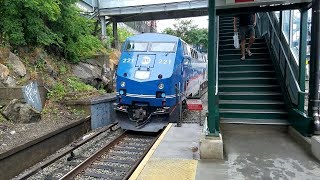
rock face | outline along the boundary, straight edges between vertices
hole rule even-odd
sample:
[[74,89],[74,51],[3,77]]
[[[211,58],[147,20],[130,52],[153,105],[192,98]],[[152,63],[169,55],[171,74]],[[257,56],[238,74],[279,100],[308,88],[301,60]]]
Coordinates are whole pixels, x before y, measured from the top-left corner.
[[8,67],[2,64],[0,64],[0,80],[6,80],[8,77],[10,72],[8,68],[6,68]]
[[41,114],[37,110],[33,109],[30,105],[22,103],[19,100],[15,99],[14,99],[4,108],[3,109],[2,114],[9,120],[16,123],[28,123],[38,121],[41,119]]
[[10,72],[7,66],[6,66],[2,64],[0,64],[0,87],[12,87],[16,86],[16,80],[12,77],[10,76]]
[[104,59],[90,59],[85,62],[81,62],[73,67],[73,73],[84,82],[93,86],[97,88],[97,89],[102,88],[107,89],[105,90],[109,91],[113,89],[113,71],[109,68],[107,68],[108,65]]
[[0,47],[0,63],[4,63],[9,56],[9,52],[10,53],[9,49]]
[[9,62],[12,66],[14,72],[21,77],[25,76],[26,74],[26,69],[25,65],[21,62],[20,58],[14,54],[10,52],[9,55],[8,60],[8,64]]
[[9,76],[8,77],[3,83],[6,87],[15,87],[16,85],[16,81],[13,77]]

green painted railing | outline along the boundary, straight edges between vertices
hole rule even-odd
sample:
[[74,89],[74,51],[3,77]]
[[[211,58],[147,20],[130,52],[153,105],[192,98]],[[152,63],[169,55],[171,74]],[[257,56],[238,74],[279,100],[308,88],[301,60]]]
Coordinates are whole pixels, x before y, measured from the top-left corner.
[[282,91],[284,95],[286,104],[289,110],[289,120],[296,129],[305,135],[312,133],[312,122],[311,118],[307,116],[304,110],[305,96],[308,92],[305,92],[305,78],[306,44],[306,36],[302,34],[306,32],[304,25],[306,25],[306,15],[304,11],[301,14],[301,21],[302,21],[300,38],[305,38],[305,39],[300,40],[300,52],[299,61],[300,66],[298,66],[291,52],[289,44],[286,41],[282,32],[281,27],[281,23],[282,19],[280,15],[280,21],[277,20],[273,12],[269,13],[258,13],[258,17],[257,26],[260,36],[265,37],[266,42],[276,70],[278,79],[280,83]]
[[[288,93],[289,93],[291,102],[295,105],[298,105],[299,103],[304,104],[304,97],[302,102],[298,102],[298,96],[301,95],[305,96],[306,92],[300,88],[299,84],[297,80],[298,72],[299,67],[295,64],[293,56],[290,52],[290,48],[288,44],[283,44],[283,40],[280,40],[279,33],[281,37],[281,30],[275,28],[275,23],[278,23],[273,14],[269,13],[258,13],[258,29],[262,36],[267,36],[266,40],[270,51],[275,58],[276,62],[280,65],[280,70],[286,85]],[[282,25],[278,25],[278,27]],[[283,46],[285,45],[288,47]],[[290,61],[289,59],[290,56]]]

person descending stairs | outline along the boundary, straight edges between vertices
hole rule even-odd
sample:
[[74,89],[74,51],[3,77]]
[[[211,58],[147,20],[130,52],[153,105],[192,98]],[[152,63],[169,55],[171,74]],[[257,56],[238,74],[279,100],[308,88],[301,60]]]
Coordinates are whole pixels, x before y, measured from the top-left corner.
[[245,61],[240,61],[241,53],[240,49],[235,49],[233,45],[233,38],[234,30],[233,23],[234,17],[220,17],[219,22],[219,51],[218,55],[219,71],[219,103],[221,123],[259,124],[269,124],[288,125],[288,112],[286,108],[280,86],[276,78],[276,74],[269,53],[267,46],[263,38],[257,38],[251,48],[252,56],[246,57]]

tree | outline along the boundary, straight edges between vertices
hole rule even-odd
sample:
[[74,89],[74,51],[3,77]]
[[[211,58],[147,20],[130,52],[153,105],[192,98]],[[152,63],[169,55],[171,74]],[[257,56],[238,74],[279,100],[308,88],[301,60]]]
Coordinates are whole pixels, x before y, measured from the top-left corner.
[[90,20],[80,16],[79,12],[75,5],[78,0],[0,0],[0,38],[3,43],[13,48],[26,45],[31,46],[41,46],[48,49],[57,49],[65,57],[71,61],[75,62],[80,60],[80,58],[85,58],[93,55],[98,52],[104,51],[104,47],[97,37],[92,35],[94,27],[93,22]]
[[167,34],[173,35],[179,37],[185,41],[189,44],[191,44],[199,48],[201,47],[202,48],[206,51],[208,46],[208,29],[204,28],[198,28],[198,26],[193,24],[193,21],[191,20],[176,20],[176,21],[173,26],[173,30],[172,28],[165,28],[163,32]]

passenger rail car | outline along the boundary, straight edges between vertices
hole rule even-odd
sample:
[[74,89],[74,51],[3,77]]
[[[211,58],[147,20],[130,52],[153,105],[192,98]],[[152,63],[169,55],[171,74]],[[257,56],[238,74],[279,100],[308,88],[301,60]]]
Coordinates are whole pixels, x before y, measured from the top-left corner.
[[198,52],[178,37],[170,35],[154,33],[145,33],[129,37],[124,43],[121,56],[118,64],[116,85],[117,101],[115,109],[120,126],[124,129],[139,131],[157,132],[170,122],[176,122],[179,117],[179,105],[184,103],[187,98],[196,95],[203,87],[207,80],[207,64],[206,55],[202,54]]

